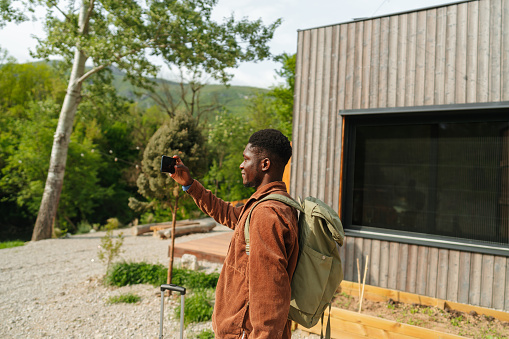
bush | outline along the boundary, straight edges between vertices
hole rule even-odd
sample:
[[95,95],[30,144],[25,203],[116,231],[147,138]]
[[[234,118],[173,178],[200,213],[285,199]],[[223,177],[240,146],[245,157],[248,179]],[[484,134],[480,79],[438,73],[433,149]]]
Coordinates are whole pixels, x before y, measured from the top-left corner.
[[[105,283],[109,285],[118,286],[123,286],[137,284],[150,284],[154,286],[159,286],[166,283],[167,275],[167,268],[160,264],[156,265],[145,263],[128,263],[122,262],[120,263],[115,263],[109,271],[105,278]],[[190,289],[203,288],[215,288],[219,277],[219,273],[207,274],[203,272],[199,272],[176,268],[173,270],[172,283]]]
[[200,339],[214,339],[215,337],[213,330],[207,329],[199,333],[197,338]]
[[217,284],[219,277],[219,273],[215,273],[207,274],[203,272],[199,272],[176,268],[173,270],[172,283],[181,286],[191,289],[195,289],[199,288],[204,289],[211,288],[215,288]]
[[105,278],[105,283],[109,285],[122,287],[121,286],[140,284],[150,284],[154,286],[159,286],[166,283],[167,275],[167,269],[162,265],[154,265],[142,262],[140,263],[129,263],[121,262],[119,263],[115,263],[108,272]]
[[140,301],[141,297],[137,295],[130,293],[126,293],[128,294],[124,294],[110,297],[107,302],[110,304],[123,303],[136,303]]
[[108,218],[107,221],[106,225],[103,227],[107,230],[111,230],[118,229],[121,225],[118,219],[116,218]]
[[77,226],[77,229],[76,234],[85,234],[90,232],[92,228],[92,226],[86,221],[80,221]]
[[[186,326],[190,323],[195,322],[203,322],[212,319],[213,307],[214,289],[202,289],[200,290],[196,290],[193,295],[190,296],[186,299],[184,307],[184,322]],[[180,318],[181,307],[176,308],[176,317]]]

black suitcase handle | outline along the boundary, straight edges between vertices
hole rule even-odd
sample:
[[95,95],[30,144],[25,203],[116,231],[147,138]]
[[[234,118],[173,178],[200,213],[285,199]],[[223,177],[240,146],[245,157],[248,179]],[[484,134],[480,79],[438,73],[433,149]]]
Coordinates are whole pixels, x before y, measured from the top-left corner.
[[163,292],[167,290],[178,292],[182,295],[185,295],[186,293],[186,288],[172,284],[164,284],[160,286],[161,292]]
[[163,318],[164,310],[164,292],[167,290],[174,291],[180,293],[181,297],[181,306],[180,329],[180,339],[183,339],[184,317],[184,301],[186,292],[186,288],[172,284],[164,284],[160,286],[161,296],[161,300],[160,321],[160,325],[159,338],[162,339],[163,337],[163,324],[164,316]]

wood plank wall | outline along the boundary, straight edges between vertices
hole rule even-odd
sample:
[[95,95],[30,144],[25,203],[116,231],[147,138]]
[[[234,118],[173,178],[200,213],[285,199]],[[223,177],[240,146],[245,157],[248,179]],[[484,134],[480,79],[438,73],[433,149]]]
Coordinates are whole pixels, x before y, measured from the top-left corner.
[[462,303],[508,311],[509,293],[509,267],[507,258],[484,254],[443,249],[363,238],[347,237],[345,243],[340,252],[343,264],[344,274],[344,280],[358,282],[357,260],[359,260],[361,279],[362,283],[367,258],[369,257],[366,284],[428,296]]
[[[336,209],[340,209],[343,124],[343,117],[338,113],[343,110],[509,101],[509,0],[469,1],[412,12],[299,31],[298,35],[293,138],[294,151],[290,186],[292,196],[316,196]],[[342,249],[346,280],[357,281],[356,259],[360,259],[362,269],[366,255],[370,257],[368,284],[411,292],[454,301],[509,311],[509,259],[502,257],[376,240],[349,237]]]

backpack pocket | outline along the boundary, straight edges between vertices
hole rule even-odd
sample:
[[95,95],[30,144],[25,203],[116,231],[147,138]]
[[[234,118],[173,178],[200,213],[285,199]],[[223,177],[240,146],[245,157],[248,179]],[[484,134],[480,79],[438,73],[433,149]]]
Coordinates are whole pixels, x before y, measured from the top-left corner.
[[316,313],[322,301],[324,291],[329,279],[333,258],[313,250],[310,246],[305,245],[301,253],[291,284],[291,301],[290,306],[308,314],[312,316]]

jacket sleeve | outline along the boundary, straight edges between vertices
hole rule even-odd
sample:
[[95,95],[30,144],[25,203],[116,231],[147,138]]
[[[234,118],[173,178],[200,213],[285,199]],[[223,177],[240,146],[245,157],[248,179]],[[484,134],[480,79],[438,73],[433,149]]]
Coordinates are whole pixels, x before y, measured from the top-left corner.
[[242,207],[234,207],[231,203],[223,201],[222,199],[218,198],[209,190],[205,189],[203,185],[195,179],[193,183],[186,192],[192,197],[199,208],[205,213],[211,217],[217,222],[230,228],[234,229],[237,223]]
[[281,338],[284,329],[287,322],[291,295],[289,274],[287,270],[289,259],[293,251],[299,248],[295,246],[296,240],[296,234],[292,229],[288,215],[272,205],[261,205],[252,211],[250,230],[250,240],[251,246],[249,258],[249,316],[253,330],[249,337],[258,339],[263,338]]

